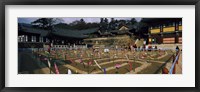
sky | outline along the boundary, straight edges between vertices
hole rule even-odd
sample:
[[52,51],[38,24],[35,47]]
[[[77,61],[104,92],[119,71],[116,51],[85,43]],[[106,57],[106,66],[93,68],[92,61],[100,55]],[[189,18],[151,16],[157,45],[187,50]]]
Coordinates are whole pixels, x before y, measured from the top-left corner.
[[[39,18],[18,18],[18,23],[28,23],[29,24]],[[66,23],[70,23],[76,20],[80,20],[81,18],[82,17],[76,18],[78,17],[71,17],[69,18],[62,18],[63,22]],[[85,22],[100,22],[100,18],[94,17],[95,18],[89,17],[91,18],[83,18]],[[121,19],[129,20],[132,18],[128,17],[115,17],[114,19],[120,20]],[[142,19],[140,18],[134,18],[138,21],[139,21]],[[108,18],[109,22],[111,19],[112,18]]]

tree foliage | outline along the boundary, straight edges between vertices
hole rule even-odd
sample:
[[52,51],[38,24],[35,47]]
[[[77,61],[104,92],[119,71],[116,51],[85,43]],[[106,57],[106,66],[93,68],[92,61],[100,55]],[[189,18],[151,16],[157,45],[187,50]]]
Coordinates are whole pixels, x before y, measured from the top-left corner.
[[40,18],[36,20],[31,23],[33,26],[38,27],[43,29],[47,29],[51,30],[53,26],[57,23],[63,22],[62,21],[62,19],[60,18]]
[[117,30],[123,26],[136,25],[137,25],[137,22],[135,18],[131,18],[131,20],[127,20],[123,19],[119,20],[112,18],[111,17],[110,22],[108,18],[100,18],[100,22],[98,23],[92,22],[94,23],[87,22],[86,23],[84,19],[76,20],[71,23],[64,23],[62,19],[63,18],[40,18],[36,20],[31,23],[34,27],[38,27],[39,28],[52,30],[53,28],[54,27],[70,29],[76,30],[80,30],[92,28],[99,28],[99,30],[103,31],[101,32],[108,30]]

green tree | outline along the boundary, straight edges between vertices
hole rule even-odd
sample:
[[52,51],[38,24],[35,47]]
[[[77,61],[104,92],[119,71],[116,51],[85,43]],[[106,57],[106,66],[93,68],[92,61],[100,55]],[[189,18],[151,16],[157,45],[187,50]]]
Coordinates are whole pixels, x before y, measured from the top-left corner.
[[107,30],[108,30],[108,23],[109,25],[108,20],[107,18],[100,18],[100,25],[99,29],[104,32]]
[[136,19],[135,18],[131,18],[130,23],[133,24],[137,23]]
[[143,19],[141,19],[141,21],[134,24],[136,27],[136,32],[138,33],[139,37],[144,36],[145,33],[147,33],[149,32],[145,30],[149,30],[147,29],[147,25],[144,21],[143,23]]
[[87,29],[87,26],[85,21],[83,20],[85,19],[79,19],[81,20],[72,21],[74,22],[70,23],[70,26],[74,29],[82,30],[83,29]]
[[56,24],[62,22],[62,19],[58,18],[40,18],[36,20],[30,23],[35,26],[43,29],[47,29],[52,30],[52,27]]
[[114,18],[111,18],[111,20],[109,24],[109,29],[114,30],[115,30],[116,24]]

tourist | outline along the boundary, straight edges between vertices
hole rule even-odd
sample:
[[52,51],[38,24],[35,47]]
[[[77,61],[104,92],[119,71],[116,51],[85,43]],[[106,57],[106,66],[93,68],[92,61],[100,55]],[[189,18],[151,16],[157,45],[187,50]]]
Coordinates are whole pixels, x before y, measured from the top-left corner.
[[176,47],[176,51],[179,51],[179,47],[177,45]]
[[178,46],[176,46],[176,55],[178,55],[179,51],[180,50]]
[[49,45],[48,45],[48,50],[49,54],[51,50],[51,46]]
[[155,50],[157,50],[157,46],[155,46]]

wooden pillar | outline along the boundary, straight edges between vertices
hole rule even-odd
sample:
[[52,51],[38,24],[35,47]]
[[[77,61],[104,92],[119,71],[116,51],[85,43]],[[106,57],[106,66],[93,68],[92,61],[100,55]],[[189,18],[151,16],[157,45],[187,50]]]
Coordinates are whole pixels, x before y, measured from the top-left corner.
[[178,43],[179,37],[179,33],[175,33],[175,43]]
[[179,29],[179,22],[175,22],[175,31],[178,31]]
[[163,34],[164,33],[161,33],[160,39],[161,45],[163,42],[163,37],[164,39]]

